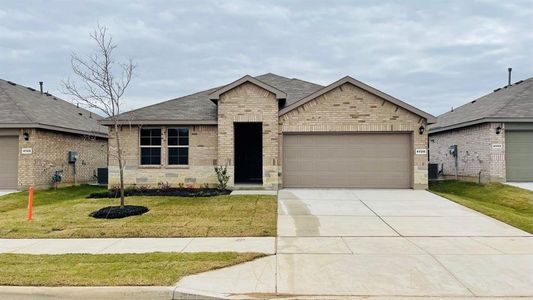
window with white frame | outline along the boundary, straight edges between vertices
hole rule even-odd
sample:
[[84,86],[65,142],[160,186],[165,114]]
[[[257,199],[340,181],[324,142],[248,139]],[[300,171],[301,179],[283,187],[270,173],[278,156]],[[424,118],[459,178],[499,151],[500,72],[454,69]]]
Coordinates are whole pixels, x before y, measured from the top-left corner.
[[189,128],[170,128],[167,130],[168,140],[167,138],[168,148],[168,165],[188,165],[189,161]]
[[140,165],[161,165],[161,128],[140,128]]

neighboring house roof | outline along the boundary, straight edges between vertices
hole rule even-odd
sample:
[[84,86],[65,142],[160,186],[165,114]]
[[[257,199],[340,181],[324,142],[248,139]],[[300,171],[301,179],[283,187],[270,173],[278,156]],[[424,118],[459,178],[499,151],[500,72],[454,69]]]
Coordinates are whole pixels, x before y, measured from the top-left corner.
[[103,119],[96,114],[58,98],[48,93],[42,94],[34,89],[0,79],[0,128],[38,128],[80,134],[92,135],[102,137],[107,137],[108,129],[98,124],[98,120]]
[[[217,106],[212,100],[216,100],[225,92],[245,82],[251,82],[275,94],[278,99],[284,99],[280,104],[280,115],[285,113],[347,82],[354,84],[360,88],[394,103],[403,108],[427,119],[429,124],[435,122],[435,117],[412,106],[350,77],[345,77],[326,87],[313,83],[294,78],[289,78],[270,73],[254,77],[247,75],[227,85],[215,88],[141,108],[120,114],[117,119],[124,124],[217,124]],[[108,118],[100,122],[104,125],[112,125],[113,121]]]
[[437,123],[429,127],[429,132],[434,133],[487,122],[533,122],[533,77],[519,81],[509,86],[497,89],[493,92],[443,114],[438,117]]

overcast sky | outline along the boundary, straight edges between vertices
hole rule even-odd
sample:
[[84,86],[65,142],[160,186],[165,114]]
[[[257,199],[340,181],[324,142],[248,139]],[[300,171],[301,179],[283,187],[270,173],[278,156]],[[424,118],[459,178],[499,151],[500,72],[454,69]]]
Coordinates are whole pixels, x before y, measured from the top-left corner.
[[513,82],[533,76],[533,1],[520,0],[450,1],[266,1],[109,1],[28,1],[0,0],[0,78],[35,87],[41,79],[45,84],[45,90],[65,98],[60,92],[60,81],[72,75],[70,64],[70,53],[88,54],[94,46],[87,34],[99,23],[108,27],[119,47],[116,53],[134,59],[138,65],[137,75],[127,95],[128,109],[136,108],[228,83],[246,74],[257,75],[270,72],[326,85],[347,74],[435,115],[479,97],[507,83],[507,67],[513,67]]

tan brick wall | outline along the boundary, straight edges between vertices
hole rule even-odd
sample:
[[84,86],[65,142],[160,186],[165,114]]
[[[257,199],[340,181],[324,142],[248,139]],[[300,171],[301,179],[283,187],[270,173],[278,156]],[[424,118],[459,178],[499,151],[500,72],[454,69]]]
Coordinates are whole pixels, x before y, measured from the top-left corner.
[[[147,127],[157,127],[162,129],[161,166],[140,166],[139,126],[123,126],[120,132],[120,137],[123,154],[125,161],[125,184],[129,186],[133,185],[154,187],[161,182],[169,182],[172,186],[177,187],[181,184],[185,186],[200,187],[206,184],[213,187],[217,184],[216,175],[214,171],[214,167],[217,157],[217,126],[200,126],[144,126]],[[189,128],[189,166],[168,166],[167,147],[166,149],[167,137],[166,130],[171,127],[185,127]],[[119,184],[119,172],[114,131],[111,128],[109,143],[110,162],[109,165],[109,186],[114,186]]]
[[283,115],[279,120],[279,156],[281,161],[282,145],[282,132],[407,132],[411,133],[413,157],[413,170],[412,187],[417,188],[427,188],[427,155],[414,155],[415,149],[420,148],[427,149],[427,130],[421,136],[417,131],[421,125],[426,127],[426,120],[394,104],[347,83]]
[[[481,182],[498,182],[505,181],[505,135],[504,124],[500,123],[487,123],[439,133],[431,134],[429,138],[430,158],[430,162],[439,164],[439,168],[443,167],[443,175],[448,176],[455,176],[455,160],[449,153],[449,146],[454,144],[458,145],[458,175],[462,177],[471,177],[471,179],[478,179],[481,171]],[[502,144],[502,149],[493,149],[491,144]],[[502,126],[501,134],[496,134],[496,127]]]
[[263,187],[267,189],[277,189],[278,184],[278,101],[275,95],[251,83],[247,82],[221,95],[218,105],[218,126],[219,130],[218,143],[218,164],[228,164],[228,168],[230,176],[229,186],[234,186],[234,122],[261,122],[263,133]]
[[[62,184],[74,184],[74,166],[68,163],[68,151],[76,151],[78,154],[78,160],[76,166],[76,179],[77,183],[95,182],[96,180],[94,176],[97,168],[106,167],[107,163],[107,140],[101,138],[36,129],[21,129],[19,136],[19,163],[18,184],[20,189],[26,189],[31,185],[37,188],[46,188],[52,186],[52,176],[56,170],[62,170],[63,177]],[[21,148],[32,148],[32,154],[21,154]],[[29,133],[29,140],[25,141],[23,137],[24,132]]]

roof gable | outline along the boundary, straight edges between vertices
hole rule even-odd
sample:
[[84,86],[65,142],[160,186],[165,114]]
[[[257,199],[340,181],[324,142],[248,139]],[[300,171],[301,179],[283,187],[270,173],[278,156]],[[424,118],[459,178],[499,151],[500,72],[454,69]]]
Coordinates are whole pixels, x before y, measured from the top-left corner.
[[259,80],[249,75],[246,75],[241,78],[209,94],[209,98],[214,101],[219,100],[220,96],[224,93],[234,88],[243,84],[244,83],[249,82],[258,86],[274,94],[278,100],[286,99],[287,95],[285,92],[278,89]]
[[324,94],[346,83],[349,83],[353,85],[379,97],[395,104],[409,111],[426,119],[429,124],[434,123],[437,119],[433,116],[425,112],[402,101],[387,94],[361,82],[349,76],[346,76],[335,82],[289,105],[288,105],[279,111],[279,115],[281,116],[306,103],[311,101]]

